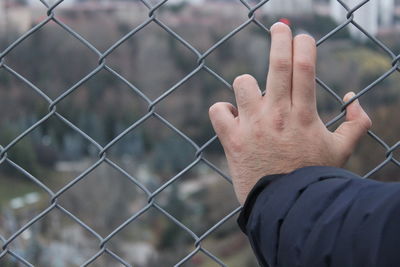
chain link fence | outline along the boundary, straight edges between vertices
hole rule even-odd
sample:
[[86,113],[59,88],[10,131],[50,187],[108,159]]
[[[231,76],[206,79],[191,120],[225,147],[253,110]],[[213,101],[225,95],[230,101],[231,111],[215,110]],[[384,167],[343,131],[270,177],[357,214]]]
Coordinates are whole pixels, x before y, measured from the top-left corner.
[[[96,260],[105,255],[114,260],[114,265],[133,266],[124,256],[110,248],[109,243],[127,227],[138,221],[140,217],[152,210],[162,214],[182,231],[188,234],[193,245],[191,251],[176,262],[174,266],[183,266],[198,254],[203,254],[218,266],[228,266],[221,258],[203,246],[209,236],[229,221],[234,221],[241,207],[234,208],[227,214],[220,214],[219,221],[199,235],[159,204],[156,198],[162,192],[176,183],[192,169],[200,163],[204,164],[223,179],[231,183],[228,174],[205,156],[204,151],[218,140],[216,136],[203,143],[196,142],[157,111],[158,105],[176,91],[190,79],[204,70],[232,92],[231,82],[227,80],[215,70],[207,64],[207,58],[229,40],[250,25],[254,25],[268,37],[270,25],[265,25],[255,14],[271,1],[266,0],[258,2],[242,0],[239,1],[247,10],[247,19],[241,25],[222,37],[204,52],[200,52],[196,47],[180,35],[158,17],[158,12],[169,0],[164,0],[154,4],[146,0],[139,0],[147,9],[148,17],[111,46],[103,52],[73,29],[65,22],[59,19],[55,12],[63,0],[50,4],[43,0],[39,0],[47,10],[47,14],[27,32],[16,39],[0,53],[0,72],[5,72],[17,79],[47,102],[48,111],[39,119],[14,137],[11,142],[0,144],[0,165],[7,165],[48,194],[50,200],[44,209],[37,213],[32,214],[31,218],[22,227],[15,229],[13,233],[7,236],[0,232],[0,259],[7,257],[18,266],[35,266],[36,262],[29,262],[24,253],[12,246],[25,231],[32,228],[47,215],[56,211],[60,212],[97,240],[98,249],[89,257],[84,259],[79,265],[84,266],[96,265]],[[98,57],[98,66],[87,75],[57,97],[51,97],[24,76],[7,64],[7,58],[10,53],[50,22],[54,22],[64,30],[63,34],[69,35],[77,40]],[[107,58],[119,47],[150,25],[159,27],[175,41],[187,48],[196,58],[195,66],[187,75],[154,99],[150,97],[107,63]],[[146,102],[147,112],[103,146],[75,124],[66,118],[56,107],[101,71],[105,71],[128,87],[132,93]],[[47,184],[13,160],[9,155],[9,151],[28,135],[52,118],[64,124],[96,148],[98,159],[88,168],[57,190],[51,189]],[[153,191],[142,181],[133,175],[120,164],[108,157],[108,151],[129,134],[151,118],[157,120],[194,149],[194,160]],[[61,204],[59,200],[63,195],[86,179],[88,175],[104,164],[108,165],[134,185],[145,194],[146,204],[131,214],[129,218],[105,235],[98,232]],[[342,111],[326,124],[328,128],[345,117],[345,108],[353,101],[371,92],[392,74],[399,70],[399,56],[354,20],[354,15],[370,0],[360,1],[356,6],[349,6],[343,1],[337,0],[345,12],[341,24],[333,28],[317,41],[318,48],[330,41],[334,35],[347,27],[354,27],[367,38],[371,45],[384,52],[391,65],[386,72],[357,92],[356,96],[347,103],[343,102],[337,92],[320,78],[316,79],[319,89],[328,93],[332,101],[339,104]],[[390,145],[372,131],[368,131],[369,137],[385,151],[385,156],[377,166],[368,166],[369,171],[363,175],[366,179],[391,163],[400,168],[400,160],[395,157],[396,151],[400,146],[400,141]],[[0,219],[5,223],[7,217]],[[53,60],[49,57],[42,60]],[[125,196],[121,194],[122,202]],[[103,201],[107,201],[106,194]],[[187,266],[194,266],[193,262]],[[341,66],[331,66],[337,68]]]

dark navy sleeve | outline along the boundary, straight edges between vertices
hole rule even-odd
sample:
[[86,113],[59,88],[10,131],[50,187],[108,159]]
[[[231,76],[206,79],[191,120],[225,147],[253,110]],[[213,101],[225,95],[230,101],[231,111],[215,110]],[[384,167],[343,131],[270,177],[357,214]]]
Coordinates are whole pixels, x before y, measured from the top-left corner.
[[280,266],[287,267],[297,266],[314,267],[373,267],[392,267],[400,266],[400,183],[386,183],[365,179],[343,169],[319,166],[302,168],[288,174],[273,175],[262,178],[255,186],[249,195],[238,219],[239,226],[248,237],[254,252],[261,266],[268,267]]

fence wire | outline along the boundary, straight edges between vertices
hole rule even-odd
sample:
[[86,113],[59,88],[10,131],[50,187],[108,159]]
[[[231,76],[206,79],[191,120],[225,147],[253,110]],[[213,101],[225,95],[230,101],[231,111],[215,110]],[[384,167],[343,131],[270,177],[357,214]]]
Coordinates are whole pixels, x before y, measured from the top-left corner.
[[[202,145],[198,144],[186,135],[156,111],[157,104],[167,97],[203,69],[221,82],[228,88],[232,90],[231,84],[218,74],[206,64],[207,57],[223,44],[249,25],[254,24],[269,35],[269,28],[257,19],[255,12],[264,5],[268,5],[269,0],[265,0],[256,4],[243,0],[239,0],[248,10],[248,19],[235,29],[227,34],[203,53],[199,51],[191,44],[165,24],[157,16],[157,11],[169,0],[164,0],[154,5],[146,0],[139,0],[148,8],[148,18],[115,43],[104,52],[99,51],[96,47],[67,25],[57,18],[54,10],[65,0],[60,0],[50,6],[45,0],[38,0],[47,8],[47,16],[43,20],[21,36],[0,53],[0,70],[4,70],[25,84],[48,103],[48,113],[30,127],[21,133],[9,143],[0,147],[0,165],[6,162],[28,179],[47,192],[51,200],[47,207],[9,237],[0,236],[1,244],[0,259],[8,255],[21,264],[27,266],[35,265],[22,257],[20,253],[9,247],[22,233],[52,211],[58,210],[70,218],[98,240],[98,251],[85,261],[81,266],[88,266],[103,254],[107,254],[124,266],[133,266],[120,256],[107,247],[110,240],[130,224],[134,224],[139,217],[151,209],[155,209],[167,216],[173,223],[192,237],[194,247],[192,251],[174,265],[179,267],[188,261],[198,253],[203,253],[220,266],[227,266],[224,262],[202,246],[202,242],[211,234],[228,220],[238,214],[241,208],[237,207],[227,215],[221,214],[221,219],[201,235],[196,234],[156,202],[155,197],[195,166],[201,162],[205,164],[225,179],[231,183],[229,176],[204,157],[203,151],[217,139],[216,135]],[[6,60],[9,53],[31,36],[51,21],[56,23],[70,35],[79,41],[90,50],[98,55],[98,66],[82,79],[56,98],[52,99],[22,75],[7,65]],[[115,51],[118,47],[150,24],[156,24],[168,34],[187,48],[197,57],[197,65],[192,71],[166,91],[153,100],[107,64],[107,57]],[[86,82],[102,70],[106,70],[116,79],[127,85],[135,94],[146,102],[148,106],[148,112],[104,146],[101,145],[57,111],[57,105],[64,100]],[[96,147],[98,151],[98,160],[90,167],[59,190],[54,191],[8,157],[7,152],[25,137],[52,117],[56,118]],[[195,149],[195,160],[180,172],[154,191],[150,191],[147,187],[107,156],[107,151],[129,133],[150,118],[155,118],[185,140]],[[145,206],[116,228],[108,236],[102,236],[72,213],[58,203],[58,199],[67,191],[103,163],[107,164],[123,175],[147,195],[147,205]],[[345,108],[352,102],[370,91],[394,72],[399,70],[399,61],[400,57],[355,21],[354,14],[370,0],[364,0],[354,7],[347,6],[342,0],[337,0],[347,13],[341,24],[317,41],[317,46],[320,46],[343,28],[353,25],[377,46],[383,50],[391,60],[391,68],[378,78],[360,91],[348,102],[344,103],[339,95],[319,78],[315,79],[322,89],[329,93],[333,100],[341,104],[341,112],[327,123],[327,128],[345,117]],[[366,178],[377,172],[387,164],[392,163],[400,167],[400,161],[394,157],[394,151],[400,147],[400,141],[391,147],[374,132],[368,131],[369,136],[375,141],[387,152],[379,165],[373,167],[364,177]]]

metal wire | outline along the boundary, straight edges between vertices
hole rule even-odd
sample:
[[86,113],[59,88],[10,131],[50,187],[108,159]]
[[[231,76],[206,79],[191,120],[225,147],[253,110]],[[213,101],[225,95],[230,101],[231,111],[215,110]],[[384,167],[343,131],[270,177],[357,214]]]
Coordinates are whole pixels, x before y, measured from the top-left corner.
[[[34,266],[11,248],[10,244],[26,230],[54,210],[58,210],[73,220],[92,236],[98,240],[98,251],[85,261],[81,266],[88,266],[103,254],[107,254],[126,267],[132,265],[107,247],[109,241],[126,227],[134,222],[143,214],[152,209],[158,210],[183,231],[187,232],[193,239],[194,249],[174,266],[181,266],[198,253],[202,253],[221,266],[227,266],[224,262],[202,246],[202,241],[240,211],[240,206],[227,215],[221,214],[221,220],[200,236],[195,233],[163,208],[156,202],[155,197],[199,163],[204,163],[231,183],[230,177],[204,157],[203,151],[218,138],[214,137],[201,146],[197,144],[156,111],[156,105],[175,91],[200,71],[204,70],[224,84],[228,89],[232,89],[231,85],[206,64],[206,58],[224,43],[252,23],[269,35],[269,28],[256,19],[255,12],[270,1],[264,0],[254,5],[245,0],[239,0],[248,11],[248,19],[235,29],[224,36],[206,51],[202,53],[172,29],[158,19],[157,12],[168,0],[163,0],[154,6],[146,0],[139,0],[148,8],[148,18],[110,47],[104,52],[99,51],[95,46],[57,18],[54,12],[57,7],[63,0],[58,1],[52,5],[40,0],[47,9],[47,17],[16,40],[0,53],[0,69],[4,70],[25,84],[48,103],[48,113],[6,145],[0,147],[0,164],[8,163],[17,171],[46,192],[50,198],[49,206],[7,238],[0,235],[0,259],[7,255],[26,266]],[[51,21],[57,24],[69,35],[75,38],[98,56],[98,66],[83,78],[55,99],[51,98],[22,75],[7,65],[6,60],[8,54],[27,39]],[[106,63],[107,57],[118,47],[150,24],[155,24],[180,43],[191,51],[197,57],[197,66],[182,79],[152,101],[149,97]],[[145,101],[148,106],[148,112],[103,147],[57,111],[57,105],[64,100],[86,82],[102,70],[109,72],[115,79],[121,81],[131,89],[133,93]],[[25,137],[51,118],[56,118],[97,148],[98,152],[98,160],[81,174],[73,179],[58,191],[53,191],[30,173],[9,158],[7,152]],[[107,151],[127,135],[150,118],[156,119],[176,133],[195,149],[195,159],[179,173],[152,192],[142,183],[107,156]],[[128,179],[142,191],[147,197],[147,204],[115,229],[107,236],[102,236],[58,203],[58,198],[76,184],[84,179],[102,163],[107,164]],[[354,21],[354,13],[370,0],[365,0],[352,9],[342,1],[337,0],[347,12],[342,23],[316,42],[319,47],[343,28],[351,24],[360,31],[387,54],[391,61],[392,67],[385,73],[356,94],[352,99],[345,104],[341,99],[331,88],[318,78],[316,80],[320,87],[331,95],[333,100],[341,103],[341,113],[326,124],[329,128],[345,116],[345,109],[350,103],[373,90],[375,86],[381,82],[394,72],[399,70],[399,63],[400,55],[397,55],[381,42]],[[370,130],[368,135],[379,144],[386,152],[385,158],[379,165],[371,169],[364,177],[368,177],[377,172],[390,162],[400,167],[400,161],[394,157],[394,151],[400,147],[400,141],[391,147]]]

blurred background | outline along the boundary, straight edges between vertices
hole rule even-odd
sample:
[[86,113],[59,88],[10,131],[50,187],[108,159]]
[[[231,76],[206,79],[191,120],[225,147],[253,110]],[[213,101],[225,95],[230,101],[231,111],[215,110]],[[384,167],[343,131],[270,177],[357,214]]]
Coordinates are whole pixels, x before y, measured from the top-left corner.
[[[5,147],[19,135],[49,113],[49,103],[26,83],[30,82],[53,100],[72,87],[99,66],[99,56],[57,23],[50,21],[14,48],[2,58],[7,66],[27,80],[23,80],[0,66],[0,146]],[[153,21],[130,37],[105,58],[106,64],[153,101],[198,67],[197,55]],[[148,113],[148,103],[121,79],[103,68],[56,105],[57,112],[103,147]],[[99,160],[99,149],[57,117],[52,116],[8,150],[7,157],[56,193]],[[186,140],[155,117],[150,117],[107,150],[107,157],[153,192],[196,160],[196,149]],[[125,175],[103,162],[80,181],[61,194],[57,202],[104,238],[128,219],[147,205],[147,195]],[[206,164],[202,160],[154,198],[155,202],[196,234],[200,236],[239,206],[230,183]],[[351,24],[337,32],[319,46],[317,76],[342,98],[347,91],[359,92],[392,68],[392,58]],[[9,249],[36,266],[52,267],[79,266],[99,251],[99,240],[64,213],[55,208],[23,232],[8,245]],[[106,247],[134,266],[173,266],[195,249],[193,238],[158,209],[150,208],[107,242]],[[136,0],[65,0],[53,10],[56,18],[85,39],[102,54],[131,31],[148,19],[149,10],[143,2]],[[248,8],[238,0],[170,0],[155,10],[156,17],[202,54],[216,43],[248,19]],[[155,105],[155,111],[201,147],[214,135],[208,116],[208,108],[216,101],[235,101],[230,87],[202,69]],[[248,73],[256,77],[264,89],[270,41],[268,33],[254,23],[250,23],[206,57],[205,64],[230,84],[237,75]],[[0,163],[0,245],[51,204],[51,196],[28,177],[7,161]],[[345,9],[335,0],[270,0],[255,12],[257,20],[268,28],[280,19],[291,25],[294,33],[309,33],[318,40],[347,20]],[[391,147],[399,141],[400,75],[395,71],[359,99],[373,121],[372,131]],[[0,0],[0,56],[17,39],[48,18],[46,6],[40,0]],[[355,21],[384,44],[396,55],[400,52],[400,0],[372,0],[355,12]],[[202,241],[202,246],[229,266],[258,266],[246,239],[240,231],[233,216]],[[386,149],[372,138],[366,135],[346,167],[363,176],[385,160]],[[322,88],[318,87],[318,107],[321,116],[326,123],[340,113],[342,105]],[[222,148],[217,139],[205,148],[202,156],[228,175]],[[370,176],[374,179],[394,182],[400,176],[398,167],[390,162]],[[220,265],[200,251],[183,266],[211,267]],[[103,254],[91,266],[121,266],[111,255]],[[0,267],[25,266],[8,253],[0,258]],[[344,1],[352,8],[361,1]],[[247,1],[252,8],[259,1]],[[148,0],[151,5],[159,4],[156,0]],[[399,159],[399,151],[393,154]],[[57,1],[46,1],[50,5]]]

